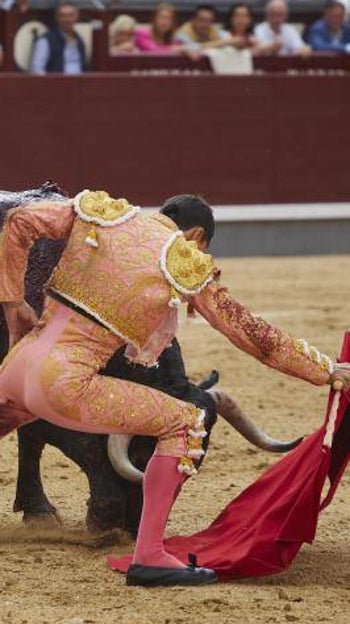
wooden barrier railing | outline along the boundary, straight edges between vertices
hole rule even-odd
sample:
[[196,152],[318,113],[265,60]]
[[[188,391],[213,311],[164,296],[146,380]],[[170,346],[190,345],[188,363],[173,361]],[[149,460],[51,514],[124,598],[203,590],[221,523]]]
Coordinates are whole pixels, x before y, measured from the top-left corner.
[[[190,60],[183,56],[167,56],[141,55],[104,57],[100,66],[103,71],[111,72],[134,73],[163,72],[173,74],[191,72],[207,73],[212,71],[209,61],[205,56],[196,62]],[[277,73],[300,73],[339,72],[350,73],[350,57],[343,55],[318,54],[307,58],[301,58],[296,56],[280,57],[259,56],[254,58],[254,70],[258,72]]]

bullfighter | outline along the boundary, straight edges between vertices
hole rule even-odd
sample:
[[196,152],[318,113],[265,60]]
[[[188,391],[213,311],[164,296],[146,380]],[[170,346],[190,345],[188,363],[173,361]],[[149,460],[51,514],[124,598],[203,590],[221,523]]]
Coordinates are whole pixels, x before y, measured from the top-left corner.
[[[103,532],[116,528],[124,528],[136,536],[142,507],[142,473],[154,451],[155,438],[117,434],[109,436],[68,430],[40,419],[18,429],[18,475],[14,511],[23,513],[23,521],[32,524],[55,524],[61,519],[55,507],[48,499],[42,483],[40,467],[41,455],[46,444],[54,446],[80,467],[88,478],[90,494],[87,504],[86,525],[91,532]],[[125,347],[115,353],[100,373],[151,386],[182,400],[206,409],[206,428],[208,432],[205,442],[209,442],[210,428],[214,424],[217,413],[250,442],[259,448],[274,452],[287,452],[296,446],[300,441],[283,442],[273,439],[253,423],[234,401],[223,390],[210,388],[218,382],[219,374],[215,371],[197,386],[188,379],[179,344],[175,337],[170,347],[166,348],[158,360],[158,366],[151,368],[130,364],[124,356]],[[64,248],[64,241],[53,241],[43,239],[36,242],[30,252],[25,281],[25,298],[40,317],[43,308],[45,284],[59,260]],[[0,230],[8,211],[24,204],[46,200],[64,200],[68,195],[56,184],[50,181],[37,188],[18,192],[0,191]],[[166,203],[162,210],[165,214],[170,211],[174,222],[185,232],[191,225],[191,211],[196,208],[197,198],[188,198],[186,212],[174,215],[172,201]],[[8,342],[8,330],[0,307],[0,357],[0,364],[5,354]]]
[[[116,350],[126,344],[126,356],[133,362],[147,366],[154,366],[162,352],[176,334],[178,307],[182,301],[187,302],[235,345],[271,367],[318,385],[332,383],[336,378],[348,384],[350,367],[340,367],[303,340],[296,340],[252,314],[228,295],[227,290],[220,285],[212,258],[203,252],[214,231],[214,221],[208,204],[201,202],[201,212],[208,216],[206,229],[198,224],[198,206],[193,218],[193,225],[183,234],[172,219],[172,215],[147,215],[124,199],[113,199],[104,191],[82,191],[72,200],[31,204],[10,213],[1,234],[0,247],[0,296],[9,329],[12,348],[0,370],[0,432],[2,436],[25,423],[41,418],[70,429],[100,433],[118,433],[150,435],[158,439],[155,452],[148,464],[144,479],[144,503],[133,562],[128,571],[127,582],[133,585],[203,584],[215,582],[218,576],[211,570],[183,564],[164,550],[163,535],[169,513],[186,477],[196,473],[196,464],[204,454],[202,442],[206,436],[204,411],[152,388],[98,374]],[[48,282],[45,309],[39,321],[24,299],[24,276],[30,247],[37,239],[44,238],[68,240],[60,261]],[[187,197],[172,201],[174,215],[184,209]]]

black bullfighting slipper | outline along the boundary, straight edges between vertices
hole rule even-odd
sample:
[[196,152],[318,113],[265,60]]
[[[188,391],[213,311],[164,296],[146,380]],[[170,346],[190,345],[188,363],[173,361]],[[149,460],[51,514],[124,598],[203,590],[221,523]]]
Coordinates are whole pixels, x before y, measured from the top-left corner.
[[218,581],[218,574],[213,570],[197,566],[195,555],[189,555],[189,565],[184,568],[173,568],[146,566],[132,563],[129,567],[126,578],[126,584],[130,586],[142,586],[146,587],[167,586],[191,586],[209,584],[214,583]]

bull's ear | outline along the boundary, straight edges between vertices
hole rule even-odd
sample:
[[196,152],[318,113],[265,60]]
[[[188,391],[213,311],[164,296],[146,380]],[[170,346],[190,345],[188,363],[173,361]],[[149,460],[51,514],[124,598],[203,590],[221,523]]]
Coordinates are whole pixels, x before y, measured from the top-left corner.
[[204,390],[208,390],[217,384],[219,380],[219,372],[215,370],[213,370],[209,375],[200,382],[197,384],[200,389]]

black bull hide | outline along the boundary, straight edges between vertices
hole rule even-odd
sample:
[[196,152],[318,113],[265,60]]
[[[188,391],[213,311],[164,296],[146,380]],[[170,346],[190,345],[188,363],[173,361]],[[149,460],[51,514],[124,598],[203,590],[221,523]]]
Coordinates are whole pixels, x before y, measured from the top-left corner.
[[[16,498],[14,504],[14,511],[23,511],[25,520],[53,515],[56,511],[44,492],[40,474],[40,457],[46,444],[56,447],[80,467],[87,476],[90,492],[86,522],[89,529],[103,531],[118,527],[128,530],[133,534],[137,532],[142,504],[142,491],[141,486],[130,483],[116,473],[109,460],[107,452],[107,436],[76,432],[60,428],[41,419],[18,430],[18,472]],[[101,373],[155,387],[171,395],[206,409],[208,431],[213,425],[216,418],[215,404],[211,396],[199,387],[189,382],[178,343],[175,339],[172,346],[165,350],[160,359],[158,368],[149,369],[139,366],[132,366],[127,363],[121,350],[114,355]],[[39,315],[42,311],[43,299],[43,286],[60,258],[65,242],[41,240],[31,250],[26,277],[26,299]],[[49,182],[38,189],[16,193],[0,192],[0,230],[8,210],[25,203],[46,199],[61,200],[66,196],[57,185]],[[146,437],[134,437],[131,443],[129,453],[132,463],[143,471],[153,451],[156,440]],[[0,363],[6,353],[8,342],[6,324],[0,307]]]

